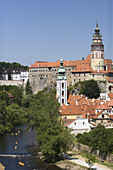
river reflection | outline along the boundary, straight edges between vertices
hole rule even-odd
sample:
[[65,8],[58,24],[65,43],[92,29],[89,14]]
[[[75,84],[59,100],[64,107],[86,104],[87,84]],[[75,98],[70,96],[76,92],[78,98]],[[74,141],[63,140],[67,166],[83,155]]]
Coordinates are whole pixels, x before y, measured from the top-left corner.
[[[49,165],[42,161],[38,158],[36,157],[38,150],[38,145],[36,141],[36,137],[35,130],[31,129],[30,128],[30,132],[27,130],[25,130],[25,127],[20,127],[22,128],[18,128],[17,131],[19,130],[21,132],[16,135],[15,132],[13,136],[10,135],[12,134],[7,134],[4,136],[0,137],[0,155],[3,155],[1,156],[0,157],[0,162],[5,166],[6,170],[27,170],[27,169],[31,170],[35,169],[40,170],[61,170],[58,167]],[[24,163],[25,165],[23,166],[19,165],[19,161],[25,162]],[[15,149],[15,146],[17,146],[17,149]],[[18,142],[17,143],[17,144],[14,143]]]

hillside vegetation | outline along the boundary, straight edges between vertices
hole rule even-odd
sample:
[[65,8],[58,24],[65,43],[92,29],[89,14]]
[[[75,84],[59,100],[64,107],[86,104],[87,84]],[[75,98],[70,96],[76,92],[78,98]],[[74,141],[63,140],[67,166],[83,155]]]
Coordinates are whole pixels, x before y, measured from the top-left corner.
[[93,98],[98,98],[100,94],[100,89],[98,85],[97,81],[96,81],[92,79],[93,80],[81,81],[80,81],[73,86],[68,87],[68,91],[73,94],[73,93],[78,94],[76,93],[81,94],[82,94],[86,96],[87,96],[87,97],[92,99]]

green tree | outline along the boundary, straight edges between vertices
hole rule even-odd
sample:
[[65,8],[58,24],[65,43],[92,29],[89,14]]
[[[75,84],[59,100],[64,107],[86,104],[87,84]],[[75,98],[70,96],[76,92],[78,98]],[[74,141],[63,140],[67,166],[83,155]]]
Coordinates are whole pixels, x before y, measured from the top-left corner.
[[78,140],[78,142],[82,143],[86,145],[90,145],[90,144],[92,141],[92,135],[90,133],[84,132],[83,134],[79,134],[76,136]]
[[22,106],[26,108],[29,108],[31,103],[32,103],[35,99],[34,95],[30,94],[29,95],[25,95],[22,100]]
[[5,132],[5,128],[3,124],[0,124],[0,135],[3,135]]
[[91,153],[86,155],[86,160],[85,160],[88,165],[89,165],[89,169],[91,169],[91,168],[94,164],[96,159],[94,155]]
[[33,94],[32,91],[32,89],[30,85],[29,80],[28,80],[26,84],[25,91],[26,91],[26,95]]
[[6,122],[6,102],[2,100],[0,103],[0,135],[4,134],[5,130]]
[[25,122],[24,121],[25,114],[22,108],[17,104],[14,103],[6,107],[7,114],[6,115],[6,130],[9,131],[13,129],[17,126],[21,125]]
[[30,108],[29,109],[29,125],[33,127],[36,127],[37,131],[37,140],[41,151],[46,161],[47,161],[51,162],[56,160],[60,157],[62,157],[62,154],[66,152],[69,148],[72,143],[73,136],[72,138],[72,136],[66,128],[61,124],[59,110],[59,104],[55,98],[55,91],[51,90],[49,93],[41,94],[41,92],[37,93],[40,95],[36,95],[36,97],[38,96],[37,100],[31,104]]
[[8,95],[5,91],[0,91],[0,102],[3,101],[5,101],[8,106],[9,102],[10,99]]
[[81,135],[77,136],[77,141],[79,142],[87,145],[91,148],[93,149],[91,150],[99,150],[99,154],[102,159],[106,159],[106,156],[111,153],[113,152],[113,129],[106,129],[103,125],[99,124],[98,126],[88,133],[85,133]]
[[21,106],[22,105],[23,91],[23,87],[19,86],[20,87],[14,86],[10,91],[11,94],[14,95],[14,102]]
[[80,94],[83,94],[89,97],[90,98],[98,98],[100,94],[100,91],[97,81],[96,81],[92,79],[93,80],[88,80],[81,83]]

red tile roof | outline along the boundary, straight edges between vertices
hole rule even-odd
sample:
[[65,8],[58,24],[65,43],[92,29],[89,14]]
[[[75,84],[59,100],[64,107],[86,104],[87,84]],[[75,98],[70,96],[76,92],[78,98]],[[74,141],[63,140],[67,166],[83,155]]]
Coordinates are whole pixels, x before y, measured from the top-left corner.
[[113,120],[113,115],[108,115],[112,120]]
[[[59,113],[62,115],[82,115],[87,113],[82,109],[80,105],[69,105],[61,112]],[[62,107],[61,106],[61,108],[62,108]]]
[[83,64],[85,65],[80,65],[76,66],[75,70],[71,71],[74,72],[91,72],[92,70],[91,66],[88,64]]
[[92,118],[96,119],[103,111],[104,110],[100,111],[99,113],[95,114],[96,115]]
[[108,106],[113,106],[113,99],[108,102]]
[[109,98],[112,99],[113,99],[113,93],[108,93]]
[[63,119],[63,125],[66,126],[70,125],[72,122],[76,120],[77,119]]
[[[39,61],[37,61],[28,68],[30,68],[45,67],[59,67],[60,65],[60,59],[59,61],[53,62]],[[88,55],[86,59],[84,60],[80,60],[68,61],[64,61],[63,63],[64,67],[67,66],[75,66],[85,64],[90,64],[91,62],[91,55]]]
[[96,109],[103,110],[107,110],[112,108],[104,104],[101,105],[96,108]]
[[109,82],[113,83],[113,80],[108,77],[106,77],[106,80]]
[[110,59],[105,59],[104,61],[105,65],[112,65],[112,60]]

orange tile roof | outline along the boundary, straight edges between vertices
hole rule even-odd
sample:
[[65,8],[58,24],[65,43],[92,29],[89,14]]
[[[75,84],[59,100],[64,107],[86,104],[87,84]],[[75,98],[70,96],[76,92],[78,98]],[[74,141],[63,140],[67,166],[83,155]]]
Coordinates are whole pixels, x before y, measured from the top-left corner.
[[113,99],[108,102],[108,106],[113,106]]
[[91,65],[85,64],[84,65],[80,65],[76,66],[75,70],[71,71],[74,72],[91,72],[92,70],[90,66]]
[[113,120],[113,115],[108,115],[112,120]]
[[101,111],[94,116],[93,118],[96,119],[103,111],[104,110]]
[[69,105],[61,112],[59,113],[62,115],[83,115],[85,113],[86,114],[86,112],[85,112],[84,111],[81,107],[80,105]]
[[85,96],[83,95],[73,95],[69,94],[68,99],[68,101],[67,102],[71,104],[75,104],[76,106],[76,101],[80,102],[79,101],[83,98],[85,98]]
[[105,65],[110,64],[108,65],[112,65],[112,60],[110,59],[105,59],[104,61]]
[[108,71],[102,71],[100,70],[99,72],[95,70],[96,71],[92,71],[92,73],[108,73]]
[[113,93],[108,93],[109,98],[112,99],[113,99]]
[[107,110],[112,108],[104,104],[101,105],[96,108],[96,109],[103,110]]
[[106,77],[106,80],[109,82],[113,83],[113,80],[108,77]]
[[10,98],[14,98],[14,94],[13,96],[12,94],[7,92],[6,90],[5,93],[7,93]]
[[[37,61],[28,68],[44,67],[59,67],[60,65],[60,59],[59,61],[53,62],[39,61]],[[88,55],[85,60],[80,60],[68,61],[64,61],[63,63],[64,67],[67,66],[75,66],[85,64],[90,64],[91,62],[91,55]]]
[[66,126],[70,125],[72,122],[76,120],[77,119],[63,119],[63,125]]

